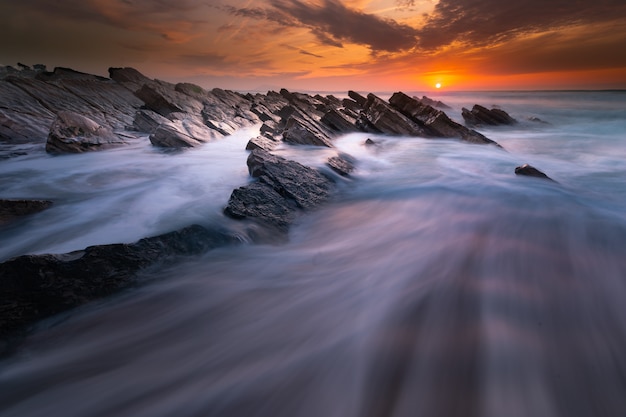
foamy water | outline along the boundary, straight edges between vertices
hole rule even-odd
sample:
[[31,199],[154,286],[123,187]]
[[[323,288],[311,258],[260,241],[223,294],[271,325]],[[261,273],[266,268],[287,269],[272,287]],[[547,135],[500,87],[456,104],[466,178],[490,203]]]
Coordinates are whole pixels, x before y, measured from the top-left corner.
[[[463,94],[439,97],[456,108],[448,113],[456,117],[461,106],[498,104],[517,118],[539,117],[551,124],[525,122],[515,127],[483,130],[506,150],[459,142],[353,134],[337,139],[338,148],[358,158],[356,178],[343,184],[335,202],[302,218],[290,233],[290,243],[281,246],[247,245],[214,251],[163,270],[146,273],[144,286],[41,323],[15,356],[0,362],[0,416],[506,416],[626,416],[626,214],[626,97],[625,93],[494,93],[474,96]],[[2,184],[2,191],[17,196],[19,190],[38,191],[37,197],[61,199],[50,214],[44,212],[2,233],[2,253],[8,257],[32,247],[35,252],[75,249],[89,244],[132,240],[192,222],[215,221],[233,188],[247,181],[245,137],[211,143],[200,149],[167,155],[142,145],[109,153],[52,158],[41,154],[0,162],[3,178],[28,178],[24,186]],[[332,150],[284,147],[277,153],[320,167]],[[514,176],[514,167],[528,162],[550,175],[556,182]],[[374,147],[362,146],[368,136],[379,143]]]

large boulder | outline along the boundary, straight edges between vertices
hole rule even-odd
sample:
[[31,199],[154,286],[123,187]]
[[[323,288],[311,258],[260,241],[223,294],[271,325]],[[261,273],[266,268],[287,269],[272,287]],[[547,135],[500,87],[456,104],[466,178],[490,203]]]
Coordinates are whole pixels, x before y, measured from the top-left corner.
[[214,248],[239,243],[238,239],[231,234],[221,229],[209,229],[195,225],[177,231],[153,237],[142,239],[135,243],[91,246],[83,250],[61,255],[23,255],[0,264],[0,339],[13,332],[21,329],[37,320],[86,303],[92,300],[113,294],[135,283],[135,278],[142,269],[157,263],[169,263],[181,256],[197,255]]
[[467,125],[474,126],[488,125],[492,126],[503,125],[510,125],[515,124],[518,122],[504,111],[497,108],[488,109],[477,104],[473,106],[471,111],[465,108],[462,109],[462,115]]
[[52,124],[46,145],[46,151],[50,153],[77,153],[107,149],[128,143],[115,134],[109,127],[103,126],[87,117],[70,111],[63,111],[58,113],[56,120]]

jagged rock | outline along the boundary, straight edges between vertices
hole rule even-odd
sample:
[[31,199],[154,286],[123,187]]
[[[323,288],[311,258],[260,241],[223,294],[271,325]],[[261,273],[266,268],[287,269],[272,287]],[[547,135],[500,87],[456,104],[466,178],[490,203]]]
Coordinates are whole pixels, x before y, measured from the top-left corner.
[[360,108],[364,108],[366,101],[367,103],[367,99],[358,93],[354,91],[350,90],[348,93],[348,95],[353,101],[357,103]]
[[46,151],[50,153],[79,153],[89,151],[97,151],[123,145],[128,143],[118,136],[109,128],[99,124],[85,116],[69,111],[62,111],[57,115],[57,119],[52,124],[46,145]]
[[266,137],[271,138],[275,137],[275,136],[279,135],[278,131],[279,127],[279,123],[276,122],[271,120],[268,120],[261,125],[260,129],[260,133]]
[[362,107],[358,103],[353,100],[349,99],[343,99],[341,103],[343,107],[342,111],[354,119],[358,119],[359,116],[362,109]]
[[143,85],[152,81],[152,80],[142,74],[138,70],[128,67],[123,68],[110,68],[108,70],[110,78],[134,93],[140,89]]
[[273,227],[285,232],[297,215],[298,211],[312,209],[319,206],[330,198],[334,185],[333,181],[316,170],[271,154],[262,150],[252,150],[247,161],[250,175],[258,180],[233,192],[224,211],[226,215],[236,219],[248,218]]
[[462,109],[462,116],[464,119],[466,124],[473,126],[486,125],[490,125],[494,126],[499,125],[509,125],[516,124],[517,121],[501,109],[493,108],[491,110],[479,105],[474,105],[471,111],[465,108]]
[[415,97],[414,98],[424,105],[428,105],[436,108],[447,109],[451,109],[451,107],[440,101],[436,100],[434,100],[424,95],[421,99],[419,99]]
[[335,172],[342,176],[346,177],[350,175],[355,169],[354,162],[350,156],[343,154],[331,157],[327,161],[326,165],[332,169]]
[[139,271],[156,263],[169,263],[181,256],[197,255],[214,248],[239,243],[238,239],[225,231],[217,228],[211,230],[195,225],[177,231],[153,237],[142,239],[135,243],[91,246],[83,250],[61,255],[28,255],[17,257],[0,264],[0,338],[25,327],[37,320],[112,294],[133,284]]
[[294,107],[288,106],[281,110],[282,119],[281,123],[285,123],[281,133],[283,141],[287,143],[301,145],[307,145],[333,147],[331,140],[332,132],[317,120],[308,114]]
[[40,212],[50,207],[53,203],[52,201],[44,200],[10,200],[0,199],[0,225],[6,224],[23,216],[24,216]]
[[357,131],[356,124],[356,119],[349,116],[335,109],[330,108],[323,116],[320,121],[325,125],[329,127],[333,130],[340,133],[345,133]]
[[263,136],[258,136],[249,140],[246,146],[246,150],[262,149],[263,150],[270,151],[276,148],[280,144],[273,140]]
[[142,132],[151,134],[155,132],[159,127],[170,122],[170,120],[163,116],[151,110],[146,109],[142,109],[137,111],[132,125],[132,129],[138,132]]
[[528,164],[524,164],[515,168],[515,174],[517,175],[528,176],[545,179],[552,181],[554,180],[541,171],[532,166]]
[[375,95],[370,93],[364,106],[357,124],[360,129],[367,132],[412,136],[420,136],[427,137],[431,135],[430,131],[403,114]]
[[163,94],[163,90],[156,87],[154,85],[144,84],[139,90],[135,92],[136,96],[144,102],[146,108],[155,112],[167,118],[172,112],[183,112],[183,109],[177,104],[179,100],[172,99]]
[[451,120],[445,113],[430,106],[401,92],[398,92],[393,94],[389,101],[393,107],[412,120],[423,127],[424,137],[441,137],[458,138],[469,142],[483,144],[495,144],[495,142],[487,138],[483,135]]

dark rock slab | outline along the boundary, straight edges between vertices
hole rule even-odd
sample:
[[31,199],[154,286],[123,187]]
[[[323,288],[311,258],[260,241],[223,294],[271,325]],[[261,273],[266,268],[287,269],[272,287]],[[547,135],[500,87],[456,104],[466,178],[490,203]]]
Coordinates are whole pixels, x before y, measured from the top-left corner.
[[354,160],[350,156],[343,154],[331,157],[327,160],[326,165],[332,169],[336,173],[344,177],[348,177],[355,169]]
[[235,244],[240,241],[222,229],[209,229],[195,225],[174,232],[143,239],[135,243],[91,246],[83,250],[61,255],[28,255],[17,257],[0,264],[0,338],[21,329],[40,319],[115,293],[134,284],[138,273],[143,269],[155,264],[169,263],[179,257],[200,254],[214,248]]
[[28,215],[40,212],[52,206],[53,202],[46,200],[12,200],[0,199],[0,226],[22,217]]
[[555,181],[544,173],[536,168],[528,164],[524,164],[515,168],[515,175],[528,176],[545,179],[552,181]]
[[411,136],[419,136],[426,137],[433,136],[431,132],[423,126],[412,120],[375,95],[370,93],[364,106],[357,124],[360,129],[367,132]]
[[355,102],[356,102],[359,107],[362,108],[364,107],[366,102],[367,102],[367,98],[358,93],[354,91],[350,90],[347,95]]
[[424,95],[420,100],[416,97],[413,98],[417,100],[422,104],[430,106],[441,109],[451,109],[451,107],[442,102],[438,100],[434,100]]
[[478,132],[477,132],[451,120],[444,112],[424,103],[401,92],[398,92],[393,94],[389,101],[392,106],[414,121],[423,126],[425,137],[437,137],[458,138],[469,142],[481,144],[497,144]]
[[312,209],[318,207],[329,199],[335,186],[332,180],[314,169],[295,162],[271,154],[262,150],[253,150],[249,156],[247,162],[250,173],[257,181],[236,190],[232,193],[227,206],[224,211],[226,215],[238,219],[248,218],[275,228],[284,232],[296,217],[299,211]]
[[334,131],[340,133],[345,133],[354,132],[358,130],[356,127],[356,119],[351,117],[347,114],[335,109],[331,108],[324,115],[320,120],[320,122],[329,127]]
[[464,119],[466,124],[472,126],[488,125],[492,126],[503,125],[510,125],[515,124],[518,122],[504,111],[496,108],[488,109],[477,104],[473,106],[471,111],[465,108],[462,109],[462,116]]
[[87,117],[70,111],[62,111],[57,115],[57,119],[52,124],[46,145],[46,151],[50,153],[78,153],[108,149],[127,144],[125,140],[116,135],[109,127],[103,126]]
[[282,129],[282,140],[287,143],[299,145],[308,145],[329,147],[333,147],[331,139],[334,134],[331,130],[322,124],[319,119],[295,107],[287,106],[281,110],[280,114],[282,118],[281,123],[284,127]]

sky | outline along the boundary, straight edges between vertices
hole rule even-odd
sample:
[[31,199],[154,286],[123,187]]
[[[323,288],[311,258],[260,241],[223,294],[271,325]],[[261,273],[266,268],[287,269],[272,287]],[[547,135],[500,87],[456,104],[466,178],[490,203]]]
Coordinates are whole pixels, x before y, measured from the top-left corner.
[[237,0],[231,1],[151,0],[0,0],[0,65],[45,64],[50,69],[60,66],[106,76],[109,67],[133,67],[150,77],[175,82],[192,82],[207,88],[218,87],[243,91],[285,88],[303,91],[341,91],[352,89],[360,91],[433,90],[438,83],[442,90],[613,89],[626,89],[626,0]]

